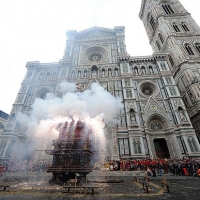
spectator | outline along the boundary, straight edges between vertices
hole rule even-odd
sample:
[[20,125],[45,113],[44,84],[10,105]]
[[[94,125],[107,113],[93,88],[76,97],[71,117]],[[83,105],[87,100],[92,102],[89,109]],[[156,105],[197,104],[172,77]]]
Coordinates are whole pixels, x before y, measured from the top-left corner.
[[150,176],[152,175],[152,173],[150,169],[148,167],[147,170],[147,175]]

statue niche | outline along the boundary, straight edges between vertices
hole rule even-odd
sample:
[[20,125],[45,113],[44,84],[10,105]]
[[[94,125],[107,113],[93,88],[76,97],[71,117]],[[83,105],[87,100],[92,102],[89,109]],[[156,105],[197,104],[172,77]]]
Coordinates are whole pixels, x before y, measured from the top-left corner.
[[84,73],[84,78],[87,78],[87,70],[85,70]]
[[187,119],[185,115],[184,111],[182,107],[178,107],[178,110],[180,118],[180,122],[188,121],[187,120]]
[[135,112],[131,107],[130,112],[130,124],[132,125],[136,124],[136,121]]
[[102,77],[105,77],[105,69],[102,69]]
[[112,71],[109,67],[108,72],[108,76],[111,77],[112,75]]
[[116,76],[120,75],[118,73],[118,69],[116,67],[114,71],[115,76]]
[[92,78],[97,78],[97,75],[98,71],[97,66],[93,65],[95,66],[92,66],[91,71],[92,69]]
[[81,77],[81,71],[79,69],[77,78],[80,79]]

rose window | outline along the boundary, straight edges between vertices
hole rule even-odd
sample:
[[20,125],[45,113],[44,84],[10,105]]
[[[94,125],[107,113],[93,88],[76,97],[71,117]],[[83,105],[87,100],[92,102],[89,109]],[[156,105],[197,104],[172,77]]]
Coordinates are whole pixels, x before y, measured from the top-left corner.
[[152,95],[153,91],[153,89],[152,88],[148,86],[144,86],[142,89],[142,91],[144,94],[149,96]]

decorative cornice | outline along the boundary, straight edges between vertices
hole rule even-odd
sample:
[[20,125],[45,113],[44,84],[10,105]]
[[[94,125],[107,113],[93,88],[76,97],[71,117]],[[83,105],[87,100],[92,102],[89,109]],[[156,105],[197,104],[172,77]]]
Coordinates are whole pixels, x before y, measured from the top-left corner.
[[127,55],[118,56],[117,58],[118,62],[129,62],[130,58],[130,55],[129,55],[125,54]]
[[32,62],[27,62],[26,67],[28,69],[34,69],[32,70],[37,69],[44,69],[55,68],[60,67],[60,63],[56,62],[46,63],[41,63],[38,61],[34,61]]
[[154,56],[144,56],[136,57],[132,57],[129,55],[126,55],[122,56],[118,56],[117,58],[119,63],[120,62],[154,62],[155,60]]
[[153,56],[140,56],[138,57],[132,57],[130,58],[130,62],[154,62],[155,60]]
[[169,53],[155,53],[157,54],[153,54],[153,56],[156,60],[160,60],[167,59],[169,55]]
[[157,60],[164,60],[168,59],[169,55],[169,53],[157,53],[155,54],[151,55],[153,56],[141,56],[133,57],[129,55],[118,56],[117,58],[119,63],[122,62],[155,62]]

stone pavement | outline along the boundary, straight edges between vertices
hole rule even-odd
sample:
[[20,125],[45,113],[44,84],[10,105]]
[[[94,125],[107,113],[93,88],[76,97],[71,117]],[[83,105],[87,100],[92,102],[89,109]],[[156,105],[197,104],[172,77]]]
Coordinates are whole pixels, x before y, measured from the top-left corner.
[[[0,200],[23,200],[27,199],[40,200],[40,199],[45,200],[50,199],[48,200],[81,199],[87,200],[94,199],[104,200],[111,199],[115,199],[129,200],[136,199],[140,200],[147,199],[168,200],[175,199],[179,200],[184,200],[188,199],[191,200],[195,199],[195,200],[199,199],[200,184],[200,179],[195,177],[176,176],[170,175],[165,176],[170,184],[170,193],[166,193],[166,191],[161,188],[161,175],[154,178],[150,176],[150,183],[148,183],[151,189],[151,193],[147,194],[142,187],[142,183],[144,176],[144,172],[119,171],[115,172],[110,172],[94,171],[88,175],[88,185],[95,185],[100,187],[95,189],[95,193],[92,197],[90,189],[88,189],[85,195],[85,190],[77,191],[75,195],[73,191],[70,193],[63,193],[64,190],[62,186],[52,186],[47,183],[52,174],[42,173],[5,173],[1,179],[2,180],[1,184],[10,184],[11,186],[6,192],[2,191],[0,193]],[[120,180],[119,183],[108,183],[101,180]],[[134,177],[137,176],[140,182],[134,182]]]

